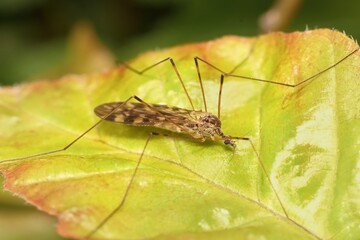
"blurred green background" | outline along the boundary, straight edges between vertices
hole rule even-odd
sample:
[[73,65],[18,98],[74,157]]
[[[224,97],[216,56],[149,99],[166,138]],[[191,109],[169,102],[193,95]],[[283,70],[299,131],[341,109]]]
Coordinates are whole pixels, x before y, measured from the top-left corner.
[[[0,0],[0,85],[11,85],[15,83],[43,78],[56,78],[69,73],[84,73],[95,72],[113,66],[116,60],[127,60],[145,51],[184,43],[208,40],[230,34],[254,36],[260,33],[259,17],[272,7],[275,1],[262,0],[242,1],[180,0],[176,1],[156,0],[141,0],[125,1],[105,0],[101,1],[71,0],[54,1],[48,0]],[[333,0],[319,0],[315,1],[304,1],[301,6],[291,14],[287,26],[278,28],[288,32],[292,31],[319,28],[334,28],[351,35],[358,40],[360,36],[360,13],[360,1],[350,0],[337,1]],[[0,191],[0,239],[61,239],[55,232],[56,220],[25,204],[20,200]],[[293,0],[285,0],[281,2],[290,2]]]
[[[124,1],[106,0],[102,1],[70,0],[55,1],[45,0],[0,0],[0,84],[10,84],[31,79],[46,78],[55,78],[69,72],[83,72],[81,66],[85,59],[77,59],[79,53],[73,53],[71,42],[77,24],[85,21],[90,24],[99,39],[110,51],[114,58],[121,60],[129,59],[146,50],[166,47],[182,43],[207,40],[227,34],[253,36],[259,33],[258,18],[275,3],[267,0],[247,1],[236,1],[224,0],[220,1],[200,0],[195,1],[187,0],[170,1],[160,0],[142,0]],[[360,29],[357,25],[360,21],[360,2],[353,0],[336,1],[332,0],[318,0],[316,1],[304,1],[301,8],[293,15],[293,22],[283,30],[288,31],[311,29],[325,27],[339,29],[359,39]],[[291,2],[295,0],[284,0]]]

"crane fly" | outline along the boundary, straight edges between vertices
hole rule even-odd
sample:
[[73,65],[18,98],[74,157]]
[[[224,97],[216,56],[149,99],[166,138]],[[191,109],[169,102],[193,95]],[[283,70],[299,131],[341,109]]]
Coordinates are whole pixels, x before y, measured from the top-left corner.
[[221,122],[218,117],[210,113],[201,111],[191,110],[175,107],[170,107],[166,105],[152,104],[148,104],[137,98],[138,103],[126,102],[116,102],[103,104],[95,108],[96,115],[105,120],[120,123],[138,126],[152,126],[170,131],[170,132],[183,133],[189,135],[193,138],[203,142],[209,139],[213,141],[220,140],[224,140],[225,144],[235,147],[235,143],[231,140],[231,136],[225,136],[221,129]]
[[[2,161],[3,164],[26,159],[48,155],[65,151],[77,142],[89,132],[105,121],[143,127],[143,126],[152,127],[156,129],[163,129],[167,133],[160,133],[156,131],[150,131],[140,155],[133,170],[124,194],[116,207],[104,217],[102,221],[85,236],[85,239],[91,239],[96,236],[101,229],[107,224],[110,219],[122,209],[133,184],[143,157],[149,143],[153,136],[162,136],[166,138],[174,138],[187,139],[200,142],[211,141],[221,141],[231,149],[235,155],[237,141],[241,140],[249,144],[278,202],[281,207],[282,214],[292,222],[284,205],[266,170],[264,164],[251,139],[245,136],[234,136],[223,134],[221,119],[221,100],[223,84],[226,77],[240,78],[246,80],[260,82],[267,84],[277,85],[287,88],[295,88],[310,82],[322,74],[335,67],[357,52],[360,48],[356,48],[346,55],[339,59],[333,64],[325,68],[313,75],[300,81],[295,84],[290,84],[258,78],[244,76],[235,74],[234,72],[240,64],[235,67],[232,71],[224,71],[208,61],[200,57],[195,57],[194,61],[201,91],[203,102],[204,111],[195,109],[194,104],[185,85],[181,75],[174,60],[169,57],[155,63],[141,70],[139,70],[127,64],[122,64],[125,68],[140,75],[166,62],[170,62],[173,70],[176,74],[179,82],[191,106],[191,109],[183,108],[161,104],[152,104],[145,101],[136,95],[130,97],[124,101],[104,103],[98,106],[94,110],[95,114],[101,119],[69,143],[64,147],[50,151],[23,157],[10,159]],[[220,76],[216,115],[208,111],[202,77],[199,65],[200,62],[218,71]]]

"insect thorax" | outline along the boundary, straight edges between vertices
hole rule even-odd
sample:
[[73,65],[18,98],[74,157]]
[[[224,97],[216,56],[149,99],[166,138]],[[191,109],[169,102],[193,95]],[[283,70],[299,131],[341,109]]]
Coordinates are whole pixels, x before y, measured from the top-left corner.
[[223,137],[224,135],[221,129],[221,122],[219,118],[212,114],[208,113],[204,112],[206,113],[201,114],[198,120],[198,127],[196,132],[204,138],[209,138],[213,140],[216,140],[216,136],[218,136]]

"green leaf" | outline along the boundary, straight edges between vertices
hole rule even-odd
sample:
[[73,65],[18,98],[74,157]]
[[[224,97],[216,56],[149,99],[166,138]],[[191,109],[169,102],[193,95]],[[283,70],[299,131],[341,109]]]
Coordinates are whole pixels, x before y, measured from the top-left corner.
[[[360,189],[359,176],[360,96],[358,76],[360,62],[359,53],[355,53],[340,64],[311,81],[294,88],[231,77],[225,79],[221,110],[223,130],[227,135],[250,137],[255,146],[256,154],[248,141],[238,141],[235,153],[221,142],[199,143],[179,138],[152,137],[145,154],[123,207],[93,235],[91,239],[142,239],[146,238],[169,239],[279,239],[285,237],[289,239],[357,239],[360,235]],[[40,209],[58,217],[60,235],[73,238],[83,238],[117,207],[123,196],[151,129],[104,122],[67,150],[56,154],[2,163],[0,169],[6,179],[5,187]],[[99,120],[93,113],[93,108],[105,102],[122,101],[135,94],[148,103],[159,103],[192,109],[170,63],[164,63],[140,76],[122,67],[100,74],[79,76],[70,75],[56,81],[42,81],[0,89],[0,118],[1,146],[0,159],[22,157],[64,147]],[[243,61],[234,74],[294,84],[332,65],[358,47],[353,41],[341,33],[328,30],[317,30],[289,34],[275,33],[254,38],[230,36],[207,42],[180,46],[165,50],[145,53],[129,63],[133,68],[142,69],[169,56],[175,60],[196,109],[204,109],[193,56],[199,56],[227,73]],[[216,114],[220,73],[200,62],[209,112]],[[285,209],[284,211],[256,157],[257,152]]]

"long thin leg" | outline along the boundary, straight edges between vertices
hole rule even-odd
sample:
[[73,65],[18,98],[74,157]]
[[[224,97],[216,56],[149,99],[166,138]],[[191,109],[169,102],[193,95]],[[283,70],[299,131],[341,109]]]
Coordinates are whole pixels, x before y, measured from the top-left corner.
[[[202,95],[203,99],[204,107],[206,113],[207,111],[207,106],[205,94],[203,84],[199,66],[198,60],[205,62],[210,66],[215,69],[221,72],[223,76],[224,72],[215,66],[196,56],[195,55],[194,60],[197,72]],[[253,51],[254,47],[254,44],[253,46],[250,51],[250,52],[245,59],[244,59],[238,64],[229,72],[227,73],[229,74],[233,73],[238,68],[247,60]],[[219,110],[218,112],[218,118],[219,116]],[[221,93],[221,90],[220,91]]]
[[[135,169],[129,184],[126,190],[123,198],[120,203],[93,231],[89,234],[87,238],[91,236],[107,222],[123,205],[128,194],[129,190],[141,161],[142,158],[151,136],[161,136],[175,138],[186,139],[199,142],[203,142],[205,140],[203,139],[195,139],[190,137],[175,135],[171,135],[153,132],[151,132],[147,140],[144,148]],[[275,188],[273,183],[272,182],[270,177],[267,172],[263,162],[260,157],[251,139],[247,137],[237,137],[227,136],[220,140],[224,140],[226,144],[227,142],[225,141],[234,140],[241,140],[249,142],[253,151],[255,154],[258,161],[258,163],[262,169],[269,183],[271,188],[275,195],[286,217],[289,218],[288,214]]]
[[198,60],[218,71],[226,77],[230,77],[241,78],[246,80],[257,81],[267,83],[284,86],[289,87],[296,87],[303,84],[316,78],[320,75],[341,63],[354,54],[360,49],[360,47],[354,50],[339,60],[337,62],[322,70],[316,74],[301,81],[295,84],[289,84],[276,81],[267,80],[258,78],[256,78],[245,76],[233,74],[232,72],[228,73],[222,70],[205,60],[199,57],[194,57]]
[[176,65],[174,61],[171,57],[168,57],[149,66],[141,70],[138,70],[129,65],[125,63],[122,63],[123,66],[137,74],[141,75],[151,69],[167,61],[169,61],[171,64],[176,74],[189,101],[193,110],[195,110],[193,103],[187,90],[180,74]]
[[144,153],[153,134],[154,133],[150,133],[147,138],[146,142],[143,149],[138,161],[132,174],[129,182],[127,186],[124,194],[120,202],[115,209],[100,222],[100,224],[98,224],[96,228],[95,228],[85,236],[85,239],[89,239],[102,227],[120,210],[125,203],[127,197],[134,181],[135,177],[142,160]]
[[201,75],[197,57],[194,57],[195,64],[198,76],[200,88],[201,88],[202,98],[203,96],[204,109],[206,113],[207,111],[207,106],[205,94],[203,84]]
[[[157,112],[165,118],[167,119],[168,117],[160,112],[137,96],[133,95],[133,96],[129,97],[126,101],[122,102],[108,113],[109,114],[104,115],[101,119],[64,147],[54,150],[45,152],[38,154],[31,155],[24,157],[9,159],[3,161],[0,163],[7,163],[15,161],[27,159],[35,157],[42,156],[64,151],[66,150],[74,144],[89,132],[96,127],[119,109],[123,105],[130,101],[132,98],[146,105],[150,108]],[[125,191],[125,193],[121,201],[117,207],[94,229],[84,238],[87,239],[94,235],[120,208],[124,205],[126,198],[131,187],[140,164],[147,146],[150,140],[151,136],[156,135],[161,135],[171,137],[166,134],[162,134],[151,132],[147,139],[144,147],[137,164],[132,175],[129,183]],[[177,138],[190,139],[194,141],[203,142],[205,139],[195,139],[190,137],[182,136],[170,136]],[[170,119],[167,120],[182,129],[183,127],[175,123]]]
[[[274,185],[271,180],[270,177],[267,172],[263,162],[260,157],[260,156],[256,150],[256,149],[251,139],[247,137],[237,137],[227,136],[222,139],[223,140],[225,140],[225,142],[231,140],[241,140],[248,141],[250,144],[255,154],[259,164],[263,171],[271,187],[271,188],[275,195],[286,217],[289,218],[288,214],[274,186]],[[229,142],[228,144],[230,144]]]
[[220,120],[221,118],[220,119],[221,113],[221,106],[222,92],[224,79],[224,75],[222,74],[221,73],[220,82],[219,90],[218,99],[218,112],[217,110],[218,114],[217,115]]
[[150,132],[147,139],[141,154],[133,172],[131,176],[131,178],[127,186],[124,194],[119,204],[113,209],[111,213],[106,216],[97,226],[96,228],[86,235],[85,239],[89,239],[115,215],[124,205],[130,190],[133,183],[139,167],[143,158],[145,151],[152,136],[162,136],[172,138],[185,139],[199,142],[203,142],[203,140],[201,139],[197,139],[185,136],[175,135],[171,135],[160,133],[154,132]]
[[243,64],[247,61],[252,54],[254,50],[257,45],[257,43],[259,39],[258,37],[255,41],[254,45],[253,43],[250,50],[246,57],[238,64],[229,72],[227,73],[231,73],[230,74],[234,72]]
[[61,148],[45,152],[31,155],[29,155],[25,157],[20,157],[16,158],[8,159],[5,160],[0,162],[0,164],[5,164],[11,162],[27,159],[36,157],[43,156],[47,155],[64,151],[71,147],[74,144],[83,137],[89,132],[100,124],[108,117],[119,109],[122,105],[126,103],[132,99],[137,99],[138,97],[134,95],[134,96],[129,97],[128,99],[120,104],[116,107],[110,112],[85,131],[69,143],[63,147]]
[[146,105],[151,109],[156,112],[163,117],[168,121],[175,125],[180,129],[186,132],[186,129],[182,126],[174,122],[155,108],[150,105],[134,94],[133,96],[129,97],[126,101],[122,102],[108,113],[108,114],[104,115],[101,119],[85,131],[69,143],[63,147],[61,148],[45,152],[26,156],[27,157],[20,157],[16,158],[8,159],[5,160],[0,162],[0,164],[5,164],[11,162],[27,159],[47,155],[64,151],[71,147],[74,144],[83,137],[89,132],[100,124],[119,109],[120,109],[122,105],[126,104],[128,102],[132,99],[134,99]]
[[244,63],[249,56],[245,59],[239,64],[234,67],[231,71],[227,73],[214,65],[203,59],[199,57],[194,57],[195,64],[197,71],[201,89],[203,97],[205,110],[207,113],[207,109],[205,97],[202,80],[198,60],[206,64],[212,68],[220,72],[221,74],[220,78],[220,82],[218,98],[218,111],[217,115],[220,120],[221,113],[221,106],[222,92],[224,80],[228,76],[237,78],[241,78],[247,80],[257,81],[289,87],[293,87],[293,88],[315,79],[322,74],[327,71],[336,66],[357,52],[360,48],[357,48],[350,53],[345,56],[335,63],[312,76],[301,81],[296,84],[288,84],[275,81],[266,80],[262,79],[233,74],[233,73],[240,65]]

